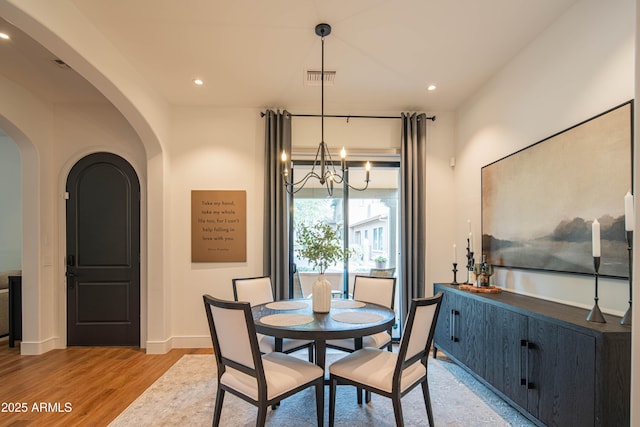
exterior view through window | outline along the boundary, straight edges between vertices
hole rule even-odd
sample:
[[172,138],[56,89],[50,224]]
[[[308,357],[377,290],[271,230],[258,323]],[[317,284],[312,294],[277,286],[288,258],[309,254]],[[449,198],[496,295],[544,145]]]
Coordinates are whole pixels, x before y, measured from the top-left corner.
[[[401,331],[399,299],[402,287],[399,272],[399,231],[400,227],[399,204],[399,164],[390,162],[382,164],[372,164],[371,180],[367,191],[344,190],[340,184],[334,188],[333,196],[329,196],[325,187],[321,187],[318,181],[313,179],[309,180],[303,189],[293,195],[292,223],[292,249],[290,255],[296,271],[294,280],[300,280],[303,296],[310,296],[313,283],[318,275],[306,261],[297,257],[296,231],[301,223],[311,225],[320,222],[326,223],[340,230],[343,246],[351,249],[352,254],[347,263],[340,262],[328,268],[324,277],[331,283],[335,299],[352,294],[355,275],[370,275],[373,269],[383,269],[379,274],[388,274],[397,277],[395,307],[397,321],[393,333],[393,337],[399,337]],[[349,182],[356,187],[364,186],[364,167],[349,166]],[[311,166],[300,162],[294,163],[293,174],[294,180],[299,179],[311,170]]]

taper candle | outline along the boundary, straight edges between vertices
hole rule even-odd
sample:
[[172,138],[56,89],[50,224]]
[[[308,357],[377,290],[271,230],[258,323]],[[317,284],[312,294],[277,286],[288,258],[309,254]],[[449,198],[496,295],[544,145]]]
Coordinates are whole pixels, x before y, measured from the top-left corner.
[[624,198],[625,212],[625,231],[634,231],[634,221],[635,223],[634,214],[634,202],[633,197],[629,190],[626,194]]
[[595,219],[592,224],[592,247],[593,257],[601,257],[600,236],[600,225],[597,219]]
[[457,256],[456,251],[456,244],[453,244],[453,263],[456,263]]

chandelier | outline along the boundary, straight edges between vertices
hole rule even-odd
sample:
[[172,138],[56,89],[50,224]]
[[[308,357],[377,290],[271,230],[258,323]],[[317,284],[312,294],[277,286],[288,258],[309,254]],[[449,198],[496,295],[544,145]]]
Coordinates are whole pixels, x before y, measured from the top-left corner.
[[282,172],[284,185],[286,190],[289,194],[294,194],[304,187],[311,178],[317,179],[321,185],[326,187],[329,196],[333,195],[334,184],[342,184],[353,190],[359,191],[363,191],[367,189],[369,184],[370,168],[370,162],[366,162],[365,169],[366,173],[365,178],[365,182],[363,187],[355,187],[348,182],[348,178],[346,158],[346,152],[343,146],[340,155],[340,165],[339,169],[335,166],[327,145],[324,140],[324,41],[324,37],[331,33],[331,26],[325,23],[320,23],[315,28],[315,33],[321,37],[322,53],[321,76],[321,140],[316,153],[311,170],[303,177],[297,181],[293,181],[293,176],[289,177],[289,170],[287,164],[287,153],[283,150],[281,157],[283,168]]

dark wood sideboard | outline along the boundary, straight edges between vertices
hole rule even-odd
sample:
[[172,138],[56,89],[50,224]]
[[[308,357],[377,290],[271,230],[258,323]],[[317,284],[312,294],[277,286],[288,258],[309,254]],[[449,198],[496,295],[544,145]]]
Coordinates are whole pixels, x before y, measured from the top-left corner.
[[588,310],[508,292],[493,294],[470,293],[450,284],[434,284],[434,292],[443,291],[444,295],[434,338],[434,358],[439,349],[538,425],[561,426],[630,426],[631,342],[630,327],[619,325],[620,317],[605,315],[607,323],[601,324],[586,321]]

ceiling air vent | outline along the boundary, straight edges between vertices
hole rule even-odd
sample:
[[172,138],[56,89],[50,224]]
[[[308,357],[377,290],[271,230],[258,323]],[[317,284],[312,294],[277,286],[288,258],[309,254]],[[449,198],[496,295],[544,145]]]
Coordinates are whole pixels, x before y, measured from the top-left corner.
[[[305,85],[310,86],[320,86],[322,78],[321,76],[322,74],[321,70],[307,70],[305,76]],[[324,80],[325,86],[330,86],[334,85],[336,73],[336,70],[324,70]]]

